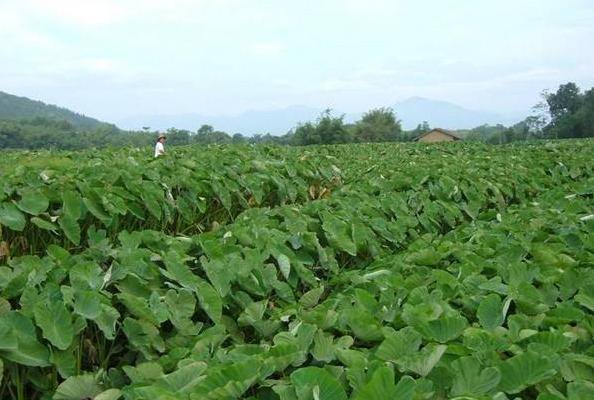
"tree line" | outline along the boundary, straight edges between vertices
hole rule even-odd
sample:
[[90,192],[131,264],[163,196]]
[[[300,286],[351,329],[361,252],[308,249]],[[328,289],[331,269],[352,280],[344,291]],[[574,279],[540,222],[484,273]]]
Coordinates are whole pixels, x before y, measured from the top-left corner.
[[[285,135],[275,136],[268,133],[263,135],[245,136],[240,133],[230,134],[216,129],[209,125],[203,125],[195,131],[171,128],[166,131],[168,145],[209,144],[250,144],[269,143],[291,145],[329,144],[359,142],[376,142],[409,140],[418,133],[416,131],[404,132],[393,110],[388,108],[379,108],[368,112],[358,122],[351,124],[345,123],[344,116],[334,116],[330,110],[324,111],[316,121],[300,124]],[[0,120],[0,148],[20,148],[35,149],[48,148],[73,150],[92,147],[129,146],[143,147],[152,144],[157,135],[149,126],[140,131],[123,131],[112,125],[105,124],[93,129],[81,129],[66,121],[49,119],[44,117],[37,117],[32,119],[12,120]]]
[[470,130],[458,132],[468,140],[479,140],[495,144],[502,144],[517,141],[540,139],[553,139],[594,137],[594,88],[582,92],[580,88],[572,81],[559,86],[555,92],[543,91],[541,95],[541,101],[533,107],[534,113],[515,125],[508,127],[501,125],[483,125]]
[[[365,113],[360,120],[353,123],[345,123],[344,115],[335,116],[329,108],[315,120],[299,124],[284,135],[276,136],[269,134],[245,136],[240,133],[230,134],[216,129],[209,125],[203,125],[195,131],[171,128],[166,131],[169,145],[244,143],[249,144],[269,143],[291,145],[337,144],[342,143],[411,141],[431,128],[425,121],[412,130],[403,130],[395,112],[390,108],[376,108]],[[534,114],[513,126],[493,125],[484,125],[468,130],[454,131],[466,140],[479,141],[496,144],[502,144],[516,141],[549,138],[578,138],[594,136],[594,88],[582,92],[575,83],[570,82],[559,86],[555,92],[543,92],[541,102],[534,107]],[[44,117],[30,119],[14,120],[0,120],[0,148],[29,149],[51,148],[73,150],[92,147],[129,146],[141,147],[153,144],[156,132],[147,127],[140,131],[123,131],[112,125],[104,124],[92,129],[82,129],[66,121],[55,120]]]

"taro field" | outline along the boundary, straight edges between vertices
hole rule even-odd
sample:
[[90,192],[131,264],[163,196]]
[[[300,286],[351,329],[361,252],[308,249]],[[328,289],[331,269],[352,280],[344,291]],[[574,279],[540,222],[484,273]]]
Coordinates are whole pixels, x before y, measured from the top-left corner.
[[175,148],[165,158],[150,159],[150,151],[133,149],[69,152],[4,152],[0,161],[0,399],[136,400],[213,399],[316,400],[526,399],[557,400],[594,399],[594,140],[568,140],[497,146],[468,143],[352,145],[311,147],[225,146]]

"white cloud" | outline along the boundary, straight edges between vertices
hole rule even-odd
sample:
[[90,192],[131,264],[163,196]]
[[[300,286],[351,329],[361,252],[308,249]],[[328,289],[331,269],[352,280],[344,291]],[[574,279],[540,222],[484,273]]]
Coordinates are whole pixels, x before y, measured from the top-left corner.
[[202,20],[205,14],[221,12],[220,15],[229,14],[242,7],[237,6],[243,0],[173,0],[169,1],[157,0],[21,0],[18,4],[21,13],[27,16],[34,16],[39,19],[85,30],[132,22],[142,20],[153,23],[190,23]]
[[284,44],[278,41],[270,41],[266,42],[262,42],[254,44],[249,47],[249,53],[257,56],[261,56],[266,57],[279,55],[281,53],[285,51],[286,47]]
[[80,63],[81,67],[91,72],[112,72],[116,71],[121,70],[121,66],[113,60],[102,58],[89,58],[87,59],[83,59]]
[[344,0],[344,5],[349,12],[356,14],[372,14],[383,11],[387,8],[394,5],[397,1],[381,0]]
[[375,86],[372,83],[365,80],[351,79],[330,79],[325,81],[321,85],[321,89],[328,92],[341,91],[358,91],[371,89]]
[[15,7],[15,3],[0,4],[0,35],[2,38],[2,45],[4,48],[8,47],[33,49],[38,50],[46,49],[49,50],[56,48],[59,44],[51,38],[36,30],[25,18],[20,11]]
[[27,13],[33,13],[38,17],[53,20],[83,28],[94,28],[107,25],[121,21],[130,16],[132,11],[129,7],[125,7],[123,2],[119,2],[111,0],[91,1],[67,0],[31,0],[24,2]]
[[[306,0],[299,4],[288,0],[0,0],[0,88],[18,93],[44,92],[52,95],[56,103],[70,95],[70,104],[88,101],[88,92],[92,91],[99,113],[125,112],[109,99],[121,95],[121,104],[134,104],[135,97],[145,97],[148,91],[171,94],[170,109],[192,109],[202,99],[201,107],[248,108],[260,104],[287,105],[292,103],[350,105],[354,108],[364,103],[388,104],[407,95],[418,95],[452,100],[467,105],[493,104],[499,108],[514,107],[527,97],[538,96],[540,90],[557,86],[561,80],[574,80],[584,88],[591,81],[594,57],[582,49],[594,37],[592,9],[578,10],[549,2],[539,3],[538,18],[531,18],[536,0],[509,13],[512,0],[494,6],[468,0],[457,2],[414,2],[410,0]],[[504,20],[492,16],[506,13]]]

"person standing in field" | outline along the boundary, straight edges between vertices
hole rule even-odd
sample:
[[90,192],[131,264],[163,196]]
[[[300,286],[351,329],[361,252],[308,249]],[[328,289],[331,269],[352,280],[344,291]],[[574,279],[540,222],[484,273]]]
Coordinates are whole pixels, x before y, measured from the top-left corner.
[[166,136],[163,134],[159,134],[155,147],[155,151],[154,156],[155,158],[165,154],[165,151],[164,144],[166,140]]

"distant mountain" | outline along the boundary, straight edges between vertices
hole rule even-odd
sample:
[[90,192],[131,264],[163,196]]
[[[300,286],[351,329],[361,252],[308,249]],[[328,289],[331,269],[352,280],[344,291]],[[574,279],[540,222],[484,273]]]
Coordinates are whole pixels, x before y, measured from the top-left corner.
[[274,110],[254,110],[235,115],[227,115],[213,116],[197,114],[154,115],[138,116],[120,119],[115,123],[126,129],[140,129],[144,126],[148,126],[152,129],[162,130],[172,127],[194,131],[204,124],[210,125],[217,129],[232,134],[240,132],[245,135],[263,134],[270,133],[276,135],[284,134],[301,122],[314,121],[319,115],[321,110],[304,106],[296,105]]
[[12,120],[31,119],[39,117],[60,121],[66,121],[76,128],[85,129],[92,129],[106,124],[98,120],[83,115],[64,108],[23,97],[13,95],[0,91],[0,120]]
[[[315,120],[323,110],[305,106],[296,105],[273,110],[254,110],[235,115],[226,115],[212,116],[192,113],[172,115],[152,115],[128,117],[116,121],[117,125],[125,129],[139,130],[144,126],[148,126],[153,130],[164,130],[172,127],[194,131],[204,124],[212,125],[216,129],[232,134],[239,132],[245,135],[264,134],[282,135],[301,123]],[[449,102],[417,97],[412,97],[396,103],[392,107],[401,121],[404,129],[413,129],[420,123],[427,121],[430,126],[451,129],[467,129],[486,124],[497,124],[510,125],[522,119],[523,115],[503,115],[483,111],[471,110]],[[0,91],[0,120],[31,119],[37,117],[67,121],[77,128],[84,129],[93,129],[105,123],[61,107],[13,95]],[[345,115],[346,122],[353,122],[359,119],[363,113],[349,113]],[[335,110],[333,115],[341,115],[340,110]]]
[[[116,121],[118,126],[128,129],[140,129],[144,126],[148,126],[152,129],[163,130],[171,127],[196,131],[202,124],[207,124],[231,134],[239,132],[245,135],[249,135],[270,133],[276,135],[284,134],[301,122],[314,121],[323,110],[309,107],[297,105],[275,110],[267,110],[249,111],[236,115],[227,115],[212,116],[197,114],[155,115],[138,116],[126,118]],[[522,119],[521,115],[510,116],[482,111],[470,110],[449,102],[434,100],[418,97],[412,97],[403,101],[395,103],[392,107],[401,121],[404,129],[413,129],[420,123],[426,121],[433,127],[439,127],[449,129],[466,129],[485,124],[499,124],[510,125]],[[349,113],[345,115],[346,122],[353,122],[359,119],[363,113]],[[335,110],[333,115],[341,115],[340,110]]]
[[413,129],[420,123],[427,121],[431,127],[439,127],[449,129],[468,129],[485,124],[489,124],[493,125],[498,124],[509,125],[517,122],[523,118],[519,115],[503,115],[484,111],[470,110],[450,102],[428,99],[420,97],[412,97],[393,105],[394,110],[401,121],[404,129]]

